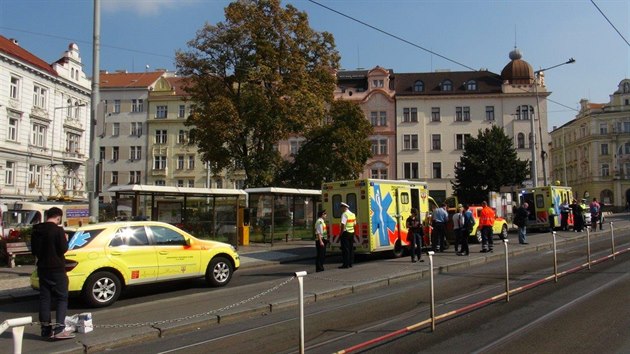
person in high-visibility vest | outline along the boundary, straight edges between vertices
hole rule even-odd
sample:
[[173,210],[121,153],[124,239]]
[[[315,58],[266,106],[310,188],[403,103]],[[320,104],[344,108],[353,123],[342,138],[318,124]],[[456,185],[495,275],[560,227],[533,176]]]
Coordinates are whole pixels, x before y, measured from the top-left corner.
[[340,246],[342,253],[342,266],[338,268],[351,268],[353,263],[354,255],[353,245],[355,233],[356,215],[349,210],[349,205],[344,202],[340,203],[342,212],[341,225]]
[[483,208],[482,208],[480,217],[479,222],[479,227],[481,227],[482,243],[482,253],[493,252],[493,226],[495,219],[495,213],[493,209],[488,206],[486,201],[483,201],[482,204]]
[[548,210],[548,218],[550,227],[550,231],[553,231],[555,227],[555,217],[557,214],[555,209],[555,205],[556,204],[552,203]]
[[315,243],[316,249],[316,272],[324,271],[324,264],[326,251],[327,237],[327,228],[325,220],[327,214],[325,209],[318,213],[318,218],[315,225],[316,239]]

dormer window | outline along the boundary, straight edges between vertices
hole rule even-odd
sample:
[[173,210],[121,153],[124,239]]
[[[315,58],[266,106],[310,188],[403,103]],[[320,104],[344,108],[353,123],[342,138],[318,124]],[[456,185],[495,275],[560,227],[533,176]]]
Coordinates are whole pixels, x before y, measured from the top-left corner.
[[423,92],[424,88],[424,83],[421,81],[419,80],[414,83],[413,90],[415,92]]
[[452,81],[448,80],[444,80],[441,84],[441,90],[444,91],[452,91],[453,88]]
[[375,88],[380,88],[384,87],[384,80],[380,79],[374,79],[373,81],[373,85],[371,85]]
[[466,90],[469,91],[476,91],[477,89],[477,84],[475,80],[469,80],[466,84]]

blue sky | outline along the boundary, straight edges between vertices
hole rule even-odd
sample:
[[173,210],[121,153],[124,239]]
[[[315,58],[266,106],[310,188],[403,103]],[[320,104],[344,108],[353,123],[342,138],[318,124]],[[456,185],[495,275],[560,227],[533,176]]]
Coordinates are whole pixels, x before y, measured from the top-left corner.
[[[562,66],[546,72],[546,85],[552,93],[550,99],[561,104],[548,103],[549,130],[574,118],[581,98],[600,103],[607,102],[621,80],[630,77],[630,48],[591,1],[552,1],[399,0],[315,0],[321,4],[411,42],[414,46],[353,21],[307,0],[284,1],[307,13],[312,27],[319,31],[328,31],[334,35],[344,69],[371,68],[378,65],[392,69],[396,72],[426,72],[441,69],[456,71],[485,68],[498,74],[509,61],[508,54],[516,45],[523,53],[523,58],[536,69],[546,68],[576,58],[576,64]],[[206,22],[214,24],[224,19],[223,9],[230,1],[220,0],[101,0],[101,70],[144,71],[147,64],[151,70],[160,68],[174,70],[174,51],[186,48],[186,44]],[[0,33],[6,37],[19,39],[20,45],[48,62],[58,60],[70,42],[78,43],[88,76],[92,73],[92,36],[93,2],[88,0],[0,0]],[[630,41],[630,1],[593,0],[626,40]],[[451,60],[446,60],[421,49],[425,48]]]

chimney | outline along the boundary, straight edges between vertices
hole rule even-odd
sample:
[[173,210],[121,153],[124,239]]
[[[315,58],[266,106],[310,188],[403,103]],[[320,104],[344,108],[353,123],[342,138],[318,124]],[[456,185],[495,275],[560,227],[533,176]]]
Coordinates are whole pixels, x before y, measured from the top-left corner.
[[18,40],[14,38],[10,38],[10,41],[14,44],[18,46],[19,46],[19,44]]

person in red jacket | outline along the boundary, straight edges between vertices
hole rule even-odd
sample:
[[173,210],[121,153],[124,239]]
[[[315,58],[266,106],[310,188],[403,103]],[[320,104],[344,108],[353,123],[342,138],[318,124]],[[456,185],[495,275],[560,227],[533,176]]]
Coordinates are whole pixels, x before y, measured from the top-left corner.
[[495,219],[495,213],[493,209],[488,206],[486,201],[483,201],[481,213],[479,221],[479,227],[481,228],[482,242],[482,253],[493,252],[493,227]]

